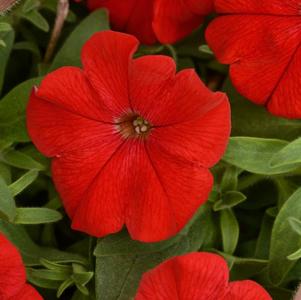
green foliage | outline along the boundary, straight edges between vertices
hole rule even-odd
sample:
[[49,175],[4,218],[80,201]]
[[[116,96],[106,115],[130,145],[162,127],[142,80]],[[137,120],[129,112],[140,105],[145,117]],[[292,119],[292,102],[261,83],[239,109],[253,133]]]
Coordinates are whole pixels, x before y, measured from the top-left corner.
[[14,220],[16,216],[16,207],[12,192],[6,184],[4,180],[0,177],[0,219],[2,214],[4,218],[5,218],[10,221]]
[[58,68],[62,66],[81,66],[80,54],[82,47],[87,40],[96,32],[109,29],[108,22],[108,16],[106,11],[102,10],[97,10],[92,13],[81,22],[70,35],[67,39],[63,46],[59,51],[53,61],[49,69],[51,71]]
[[27,103],[29,98],[30,92],[35,84],[36,86],[40,81],[40,79],[30,79],[22,83],[10,91],[0,102],[0,122],[1,138],[9,142],[25,142],[29,141],[29,136],[28,138],[25,122],[25,111]]
[[231,209],[223,209],[222,211],[221,209],[220,223],[222,236],[223,248],[224,252],[228,254],[233,254],[236,248],[238,242],[239,234],[239,225],[235,216]]
[[44,57],[56,15],[56,1],[23,0],[6,16],[0,18],[0,229],[19,249],[27,269],[28,281],[38,287],[45,300],[57,298],[79,300],[123,300],[133,299],[141,277],[144,273],[170,257],[193,251],[210,251],[223,256],[229,264],[231,280],[253,279],[263,285],[276,300],[290,300],[293,292],[301,278],[301,193],[299,188],[301,183],[301,121],[284,119],[273,116],[262,107],[254,104],[240,96],[227,77],[228,69],[216,61],[213,54],[203,40],[203,27],[187,38],[173,46],[156,45],[140,47],[136,56],[151,54],[162,54],[176,57],[178,70],[189,67],[195,69],[208,86],[225,91],[230,98],[232,114],[232,136],[222,161],[212,169],[215,179],[214,188],[206,204],[202,206],[191,221],[180,233],[168,240],[157,243],[143,243],[131,240],[126,230],[97,240],[72,230],[68,219],[51,179],[50,161],[39,153],[30,142],[26,127],[26,108],[32,88],[39,85],[44,75],[62,66],[81,66],[80,54],[83,44],[96,32],[109,29],[107,11],[97,10],[90,14],[82,7],[70,0],[70,10],[51,61],[45,64]]
[[275,222],[272,232],[270,252],[269,273],[271,281],[277,285],[281,284],[284,281],[285,277],[295,264],[297,259],[301,257],[295,255],[289,259],[287,258],[301,248],[301,237],[292,227],[290,223],[291,218],[301,219],[301,189],[298,189],[287,201],[282,207],[277,216]]
[[14,30],[9,23],[1,22],[0,23],[0,96],[1,94],[6,68],[10,54],[12,50],[13,45],[15,36]]

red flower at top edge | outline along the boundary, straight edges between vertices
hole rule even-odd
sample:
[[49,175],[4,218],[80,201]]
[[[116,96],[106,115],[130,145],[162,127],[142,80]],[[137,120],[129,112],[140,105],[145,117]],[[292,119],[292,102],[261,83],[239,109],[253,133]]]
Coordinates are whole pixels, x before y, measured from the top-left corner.
[[181,39],[190,33],[200,25],[203,21],[204,16],[210,13],[213,9],[213,0],[151,0],[87,0],[88,9],[93,10],[102,7],[109,9],[112,29],[125,32],[135,35],[143,44],[153,44],[158,40],[162,43],[173,43]]
[[42,300],[42,298],[34,288],[26,283],[26,276],[25,269],[23,264],[22,259],[16,247],[0,232],[0,300]]
[[205,202],[212,187],[212,176],[208,169],[218,161],[224,152],[230,132],[230,110],[226,95],[218,92],[214,93],[207,89],[192,69],[184,70],[176,74],[176,67],[173,60],[166,56],[145,56],[135,59],[131,58],[139,43],[133,36],[111,31],[95,33],[82,49],[83,70],[75,67],[63,67],[47,75],[39,87],[32,92],[27,110],[27,124],[30,136],[39,150],[46,155],[53,158],[52,163],[53,179],[67,211],[72,220],[72,227],[98,237],[120,231],[125,223],[132,238],[147,242],[166,239],[178,233],[192,216],[200,205]]
[[202,252],[200,253],[191,253],[186,255],[175,257],[162,263],[154,269],[144,274],[141,281],[135,300],[172,300],[176,299],[181,300],[250,300],[272,300],[268,293],[256,282],[248,280],[228,283],[229,277],[227,264],[223,258],[217,255],[210,253]]
[[209,14],[213,11],[213,0],[154,0],[154,8],[153,27],[156,35],[158,39],[161,43],[173,43],[183,38],[191,33],[195,29],[201,25],[204,20],[204,17]]
[[301,118],[301,50],[300,46],[301,34],[300,0],[216,0],[216,11],[222,15],[214,20],[209,26],[206,33],[208,44],[222,63],[231,64],[230,75],[235,86],[239,92],[257,104],[266,105],[269,111],[276,115],[291,118]]

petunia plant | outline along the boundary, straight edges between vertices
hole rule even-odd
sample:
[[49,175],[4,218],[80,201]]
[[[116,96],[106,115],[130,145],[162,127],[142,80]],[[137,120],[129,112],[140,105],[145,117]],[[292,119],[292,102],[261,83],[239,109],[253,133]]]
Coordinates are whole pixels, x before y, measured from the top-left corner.
[[301,138],[298,60],[300,25],[300,1],[214,0],[150,0],[146,1],[118,0],[34,0],[0,1],[0,299],[51,300],[55,299],[88,300],[169,300],[178,299],[217,300],[298,300],[301,280]]

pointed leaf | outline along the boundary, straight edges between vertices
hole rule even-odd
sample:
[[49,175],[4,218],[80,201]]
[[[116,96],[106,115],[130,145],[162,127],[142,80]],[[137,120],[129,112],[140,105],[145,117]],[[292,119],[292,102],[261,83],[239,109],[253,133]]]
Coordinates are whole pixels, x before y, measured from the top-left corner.
[[62,219],[62,215],[58,211],[46,208],[17,208],[16,212],[16,216],[14,220],[14,223],[19,224],[42,224],[47,223],[56,222]]
[[36,170],[31,170],[27,172],[16,181],[12,183],[9,187],[13,196],[15,196],[19,194],[20,193],[32,183],[35,181],[38,176],[38,171]]
[[283,205],[278,214],[275,220],[272,232],[270,251],[269,273],[270,279],[273,284],[278,285],[284,281],[286,276],[291,269],[294,265],[296,261],[288,260],[288,256],[300,249],[301,245],[301,236],[293,230],[289,221],[289,218],[301,219],[301,188],[299,188]]
[[2,213],[11,223],[15,218],[16,216],[16,207],[14,199],[12,194],[9,188],[2,177],[0,177],[0,218]]

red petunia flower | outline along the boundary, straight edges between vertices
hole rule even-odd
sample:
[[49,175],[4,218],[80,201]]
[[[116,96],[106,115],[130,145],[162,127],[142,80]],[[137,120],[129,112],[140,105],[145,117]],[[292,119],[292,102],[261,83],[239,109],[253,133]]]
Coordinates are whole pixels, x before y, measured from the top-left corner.
[[170,0],[87,0],[88,9],[93,10],[102,7],[109,9],[111,23],[114,30],[125,32],[135,35],[143,44],[153,44],[158,40],[162,43],[173,43],[181,39],[190,33],[202,23],[205,15],[209,14],[213,9],[213,0],[180,0],[178,1]]
[[216,0],[216,11],[224,16],[217,17],[209,26],[206,33],[208,44],[222,63],[231,64],[230,73],[233,82],[239,92],[257,104],[266,105],[269,111],[276,115],[291,118],[301,118],[301,112],[301,53],[300,44],[301,36],[300,1],[292,0]]
[[94,10],[103,7],[108,9],[110,14],[110,21],[113,29],[118,31],[125,32],[135,35],[143,44],[153,44],[157,41],[156,37],[152,28],[153,8],[153,4],[154,0],[88,0],[87,5],[90,10]]
[[23,264],[22,259],[16,247],[8,241],[6,237],[0,232],[0,300],[41,300],[42,298],[34,288],[26,283],[26,276],[25,269]]
[[214,165],[221,157],[225,149],[230,131],[230,117],[229,104],[225,94],[210,92],[192,69],[182,71],[176,74],[176,67],[172,59],[166,56],[146,56],[135,59],[131,58],[138,45],[138,41],[132,36],[111,31],[105,31],[96,34],[84,45],[82,53],[83,70],[73,67],[64,67],[46,76],[39,88],[32,93],[27,110],[27,124],[30,136],[39,150],[46,155],[53,158],[52,165],[53,179],[67,211],[72,220],[72,227],[98,237],[119,231],[125,223],[133,239],[150,242],[168,238],[181,230],[197,209],[207,198],[212,186],[213,178],[208,168]]
[[153,27],[156,35],[159,41],[163,43],[173,43],[185,37],[202,24],[204,17],[213,11],[213,0],[181,0],[177,1],[171,0],[155,0],[154,9]]
[[256,282],[248,280],[228,283],[229,277],[229,271],[226,262],[220,256],[210,253],[203,252],[201,253],[191,253],[186,255],[175,257],[164,262],[152,270],[143,275],[135,300],[172,300],[174,299],[205,300],[272,300],[268,293]]

